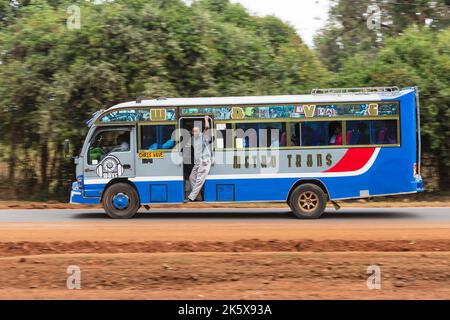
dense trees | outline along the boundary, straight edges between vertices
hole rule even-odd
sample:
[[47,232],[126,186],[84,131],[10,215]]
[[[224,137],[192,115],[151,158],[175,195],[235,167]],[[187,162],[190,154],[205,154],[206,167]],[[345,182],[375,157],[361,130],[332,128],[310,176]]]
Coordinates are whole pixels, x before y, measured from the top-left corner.
[[325,62],[328,68],[334,71],[338,71],[346,59],[359,52],[374,53],[382,47],[386,38],[399,36],[411,25],[423,26],[427,25],[431,30],[440,30],[450,26],[450,13],[449,9],[450,1],[446,0],[390,0],[378,1],[356,0],[334,0],[330,12],[329,20],[325,28],[318,33],[315,39],[316,47],[321,59]]
[[[224,0],[198,0],[189,6],[180,0],[126,0],[104,1],[100,4],[81,0],[46,0],[20,1],[0,0],[0,145],[4,151],[0,156],[0,187],[24,197],[65,197],[73,174],[71,161],[62,157],[61,147],[64,139],[70,138],[79,149],[86,131],[85,121],[97,110],[108,107],[118,100],[132,99],[142,94],[150,98],[161,96],[207,96],[284,94],[303,93],[320,86],[419,85],[422,91],[423,132],[425,151],[437,154],[442,186],[448,185],[450,163],[449,146],[449,99],[450,37],[443,0],[430,7],[427,1],[415,1],[414,10],[407,6],[383,4],[383,22],[391,19],[397,23],[383,29],[383,42],[377,41],[376,33],[366,28],[367,1],[340,0],[333,9],[330,23],[316,38],[318,56],[304,44],[293,28],[274,17],[254,17],[240,5]],[[82,9],[80,29],[69,29],[65,23],[70,16],[65,10],[74,3]]]
[[427,28],[419,28],[413,27],[406,30],[402,36],[388,40],[383,48],[378,51],[375,56],[371,57],[363,53],[359,53],[345,61],[337,85],[342,86],[362,86],[366,85],[373,86],[393,85],[406,86],[419,86],[421,107],[421,127],[423,150],[426,153],[435,155],[435,165],[438,170],[441,190],[447,190],[450,180],[450,50],[450,28],[434,33]]
[[[61,147],[64,138],[70,138],[80,146],[86,130],[84,123],[94,111],[110,106],[117,100],[132,99],[141,94],[151,98],[161,96],[200,96],[283,94],[302,92],[314,86],[324,85],[329,80],[329,74],[309,48],[304,45],[294,30],[274,17],[261,18],[252,16],[241,6],[231,4],[226,0],[203,0],[188,6],[180,0],[119,0],[97,4],[81,1],[53,1],[13,2],[1,0],[4,27],[0,31],[0,104],[2,108],[0,115],[0,143],[5,151],[2,161],[7,164],[8,172],[3,185],[36,188],[25,195],[65,195],[73,173],[68,160],[62,158]],[[74,3],[81,7],[81,29],[68,30],[66,8]]]
[[[330,22],[316,37],[317,50],[322,61],[333,71],[337,72],[335,86],[382,86],[391,85],[420,87],[423,151],[434,156],[433,163],[438,173],[440,190],[448,189],[450,182],[450,75],[450,28],[449,1],[428,1],[424,0],[404,1],[397,0],[388,1],[340,0],[335,3],[331,10]],[[376,19],[380,24],[378,29],[366,26],[371,20]],[[373,4],[378,4],[374,11]]]

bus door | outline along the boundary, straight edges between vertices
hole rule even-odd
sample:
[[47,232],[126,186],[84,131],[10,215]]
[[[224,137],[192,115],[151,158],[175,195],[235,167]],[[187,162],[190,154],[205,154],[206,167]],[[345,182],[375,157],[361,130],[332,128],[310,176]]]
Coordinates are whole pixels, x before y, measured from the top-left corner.
[[[180,151],[183,158],[183,166],[184,188],[185,200],[189,194],[190,190],[189,177],[191,172],[194,165],[194,156],[190,141],[182,141],[185,139],[190,139],[193,126],[194,127],[199,127],[203,133],[205,126],[205,116],[192,116],[188,117],[181,117],[179,120],[179,128],[185,130],[180,130],[180,136],[179,140],[182,147]],[[213,134],[214,122],[212,116],[208,116],[209,128],[210,126],[212,141],[214,138]],[[214,153],[213,142],[211,145],[211,152]],[[203,195],[204,191],[202,190],[201,194],[203,200]],[[211,157],[214,157],[213,153]]]
[[99,127],[90,138],[88,146],[83,157],[83,171],[85,187],[85,197],[100,197],[105,183],[111,179],[121,177],[126,177],[131,178],[135,176],[135,152],[136,148],[135,133],[135,128],[130,126],[124,127]]

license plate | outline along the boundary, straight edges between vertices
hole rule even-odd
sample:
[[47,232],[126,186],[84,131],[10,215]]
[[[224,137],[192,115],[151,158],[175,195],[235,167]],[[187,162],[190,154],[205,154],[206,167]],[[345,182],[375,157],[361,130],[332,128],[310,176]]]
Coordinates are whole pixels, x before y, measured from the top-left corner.
[[159,151],[140,151],[139,154],[139,158],[144,159],[165,158],[164,157],[164,153]]

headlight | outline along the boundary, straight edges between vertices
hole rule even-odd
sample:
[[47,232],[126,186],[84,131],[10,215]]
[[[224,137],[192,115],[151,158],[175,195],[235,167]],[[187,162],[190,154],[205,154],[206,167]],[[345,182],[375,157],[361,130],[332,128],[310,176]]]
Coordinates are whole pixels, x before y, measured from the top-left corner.
[[72,185],[72,191],[80,190],[79,189],[79,187],[78,182],[73,182]]
[[78,176],[77,179],[77,185],[78,189],[83,189],[84,185],[84,180],[83,176]]

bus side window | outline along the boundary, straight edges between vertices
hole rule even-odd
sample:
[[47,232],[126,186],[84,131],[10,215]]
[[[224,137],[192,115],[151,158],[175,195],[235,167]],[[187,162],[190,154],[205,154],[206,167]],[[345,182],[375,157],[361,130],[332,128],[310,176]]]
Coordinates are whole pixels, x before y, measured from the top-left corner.
[[351,136],[350,141],[347,142],[347,144],[352,145],[368,145],[374,142],[375,141],[372,141],[370,133],[371,121],[347,121],[347,132],[349,132],[350,136]]
[[365,121],[347,121],[347,131],[350,135],[350,138],[347,143],[350,145],[368,145],[375,144],[379,145],[388,144],[398,144],[397,131],[397,120],[367,120]]
[[310,121],[306,122],[301,122],[301,146],[315,146],[338,145],[343,145],[342,132],[342,121]]
[[347,121],[347,131],[352,136],[348,140],[348,145],[366,145],[375,144],[379,145],[388,144],[398,144],[397,129],[397,120],[367,120],[365,121]]
[[221,123],[217,123],[216,126],[216,148],[218,149],[233,148],[232,139],[232,124],[228,123],[227,124]]
[[161,125],[144,125],[140,126],[140,150],[169,150],[174,148],[176,144],[173,135],[176,127],[172,124],[165,124]]
[[282,122],[270,123],[238,123],[236,126],[236,148],[274,148],[283,147],[287,145],[286,127],[286,123]]
[[291,129],[290,127],[291,136],[288,142],[288,146],[300,146],[300,123],[290,123]]

